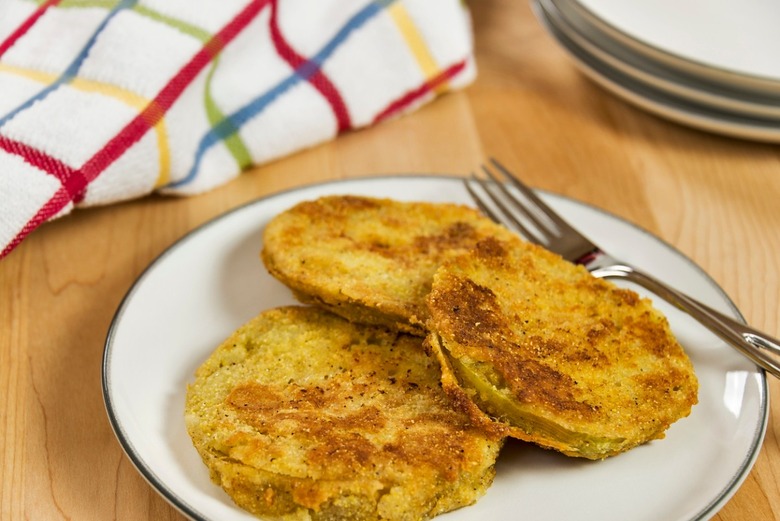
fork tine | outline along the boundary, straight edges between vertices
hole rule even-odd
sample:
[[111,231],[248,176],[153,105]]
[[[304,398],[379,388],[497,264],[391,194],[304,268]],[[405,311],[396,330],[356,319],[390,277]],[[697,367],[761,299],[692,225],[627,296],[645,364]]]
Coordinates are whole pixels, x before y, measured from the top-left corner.
[[[541,245],[557,253],[566,259],[576,263],[582,263],[584,259],[598,250],[597,246],[569,224],[553,210],[542,201],[528,186],[523,183],[495,159],[491,158],[491,162],[504,175],[500,183],[487,167],[483,168],[492,181],[500,186],[507,206],[518,215],[522,215],[535,225],[541,238],[528,235],[526,228],[522,228],[521,233],[530,241]],[[517,190],[519,194],[512,193],[508,190],[507,183],[511,183],[512,187]],[[550,222],[541,222],[545,216]],[[516,222],[513,215],[512,222]]]
[[535,204],[537,210],[541,212],[555,224],[562,233],[581,235],[578,231],[573,228],[536,195],[530,188],[521,181],[505,167],[494,158],[490,158],[490,160],[512,184],[516,188],[530,201]]
[[[510,217],[514,224],[522,227],[522,223],[514,216],[514,211],[521,213],[524,217],[528,219],[539,232],[543,238],[549,240],[558,235],[556,229],[551,228],[549,224],[543,221],[534,213],[532,208],[520,203],[515,196],[509,190],[503,179],[499,179],[490,169],[483,165],[482,169],[498,188],[506,199],[511,203],[513,210],[509,210],[508,208],[494,192],[490,192],[485,186],[485,189],[489,194],[494,202],[501,208],[504,213]],[[509,178],[503,169],[504,178]],[[531,191],[527,187],[523,187],[527,190],[521,192]]]
[[[492,192],[488,185],[487,181],[478,177],[472,173],[470,179],[464,180],[464,184],[472,199],[476,203],[480,210],[493,220],[500,223],[509,220],[529,241],[541,244],[543,243],[532,230],[525,226],[523,222],[518,219],[512,211],[510,211],[500,198]],[[485,201],[484,197],[476,192],[471,185],[471,181],[476,182],[502,215],[500,215],[489,205]]]
[[463,183],[465,187],[472,199],[477,205],[479,209],[491,219],[495,221],[501,221],[500,217],[485,203],[481,195],[480,195],[472,188],[471,183],[472,180],[483,186],[479,179],[472,173],[470,179],[464,179]]

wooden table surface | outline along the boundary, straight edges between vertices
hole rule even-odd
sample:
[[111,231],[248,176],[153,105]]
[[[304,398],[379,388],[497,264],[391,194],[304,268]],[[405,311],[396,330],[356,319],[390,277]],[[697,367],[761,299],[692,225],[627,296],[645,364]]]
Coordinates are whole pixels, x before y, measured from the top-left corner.
[[[156,196],[103,208],[79,210],[36,231],[0,264],[0,520],[162,520],[182,518],[142,478],[120,448],[105,414],[101,388],[101,360],[106,333],[117,306],[140,272],[171,243],[206,220],[259,196],[317,181],[378,174],[420,172],[465,175],[490,155],[499,158],[533,185],[596,205],[653,232],[694,260],[720,284],[752,325],[780,337],[780,148],[712,135],[666,122],[620,101],[583,77],[535,19],[527,3],[507,0],[482,0],[473,4],[479,77],[468,89],[445,96],[416,112],[249,171],[234,182],[201,196],[183,199]],[[713,519],[728,521],[780,520],[780,385],[770,380],[771,412],[765,441],[754,467],[741,488]]]

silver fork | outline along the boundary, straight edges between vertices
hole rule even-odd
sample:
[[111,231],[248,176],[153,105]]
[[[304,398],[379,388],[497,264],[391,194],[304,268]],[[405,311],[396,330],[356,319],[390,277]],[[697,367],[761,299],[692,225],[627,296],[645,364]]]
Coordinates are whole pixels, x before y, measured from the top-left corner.
[[[723,314],[688,296],[630,265],[613,257],[585,237],[552,210],[527,186],[495,160],[490,160],[500,175],[483,165],[486,177],[479,177],[473,174],[470,179],[464,180],[465,187],[479,208],[491,219],[519,232],[528,240],[541,245],[576,264],[582,264],[595,276],[601,278],[623,278],[642,286],[688,314],[775,377],[780,378],[780,341],[768,335]],[[522,199],[513,194],[509,187],[513,187],[522,195]],[[479,191],[475,190],[474,185],[481,187]]]

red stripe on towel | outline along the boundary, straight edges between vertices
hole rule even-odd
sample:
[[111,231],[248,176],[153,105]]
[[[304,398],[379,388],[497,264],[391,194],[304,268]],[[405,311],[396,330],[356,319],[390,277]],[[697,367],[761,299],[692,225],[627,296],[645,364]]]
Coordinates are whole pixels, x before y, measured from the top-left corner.
[[62,0],[49,0],[42,4],[0,44],[0,57],[22,36],[32,27],[48,8],[57,4]]
[[[185,89],[211,60],[252,21],[271,0],[254,0],[218,33],[207,42],[203,47],[169,82],[147,106],[142,112],[131,121],[78,170],[71,169],[59,161],[44,153],[22,144],[6,139],[4,149],[20,156],[28,163],[42,169],[59,179],[64,185],[38,211],[15,236],[0,254],[0,259],[12,250],[35,228],[55,215],[71,201],[77,202],[83,198],[88,184],[96,178],[128,149],[142,138],[165,114]],[[62,170],[60,166],[64,166],[71,171]]]
[[278,0],[272,0],[271,7],[270,29],[273,43],[277,52],[293,69],[297,69],[309,63],[311,67],[316,67],[316,71],[307,80],[319,91],[329,104],[337,121],[339,133],[348,130],[352,127],[351,119],[345,103],[339,91],[321,69],[319,64],[309,61],[293,49],[283,36],[278,24]]
[[419,87],[406,93],[402,96],[392,102],[374,117],[373,125],[392,116],[400,112],[417,100],[433,91],[437,86],[459,74],[466,67],[466,61],[464,60],[453,65],[446,69],[436,76],[424,83]]
[[84,181],[83,176],[81,172],[54,158],[30,146],[10,139],[4,136],[0,135],[0,148],[11,154],[17,155],[23,158],[25,162],[57,178],[65,191],[69,194],[72,199],[76,200],[81,192],[80,188]]
[[[23,239],[44,222],[47,218],[42,217],[42,208],[34,217],[27,221],[22,229],[6,246],[0,253],[0,260],[14,249]],[[62,186],[49,200],[47,205],[52,203],[52,201],[58,201],[59,208],[64,208],[72,199],[71,194]]]

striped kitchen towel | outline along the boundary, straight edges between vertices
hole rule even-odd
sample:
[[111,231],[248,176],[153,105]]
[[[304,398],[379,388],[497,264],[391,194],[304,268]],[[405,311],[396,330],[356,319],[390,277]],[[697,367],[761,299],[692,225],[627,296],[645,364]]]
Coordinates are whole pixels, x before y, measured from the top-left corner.
[[0,258],[6,255],[42,223],[71,212],[75,207],[106,204],[157,192],[183,195],[199,193],[229,181],[244,169],[412,110],[443,92],[469,84],[475,73],[469,16],[463,0],[47,0],[0,0]]

